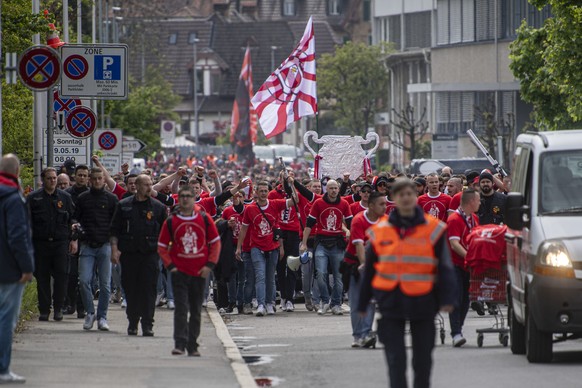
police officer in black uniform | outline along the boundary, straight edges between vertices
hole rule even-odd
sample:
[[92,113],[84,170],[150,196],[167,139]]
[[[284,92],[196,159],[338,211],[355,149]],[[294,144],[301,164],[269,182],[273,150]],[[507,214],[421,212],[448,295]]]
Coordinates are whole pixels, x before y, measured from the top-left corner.
[[[79,255],[77,250],[77,252],[69,256],[69,271],[66,295],[66,306],[64,310],[64,314],[74,314],[77,310],[77,318],[85,318],[85,312],[81,297],[79,293]],[[76,207],[79,195],[88,190],[89,168],[85,165],[76,165],[74,173],[74,184],[65,190],[65,191],[71,195],[73,203]],[[74,230],[73,235],[74,239],[77,240],[79,236],[79,232]],[[74,225],[77,220],[73,220]]]
[[[62,311],[66,293],[68,273],[68,253],[77,251],[77,243],[70,240],[71,234],[72,216],[74,212],[74,207],[71,196],[64,191],[56,188],[57,180],[57,173],[54,168],[48,167],[42,171],[41,176],[44,187],[29,194],[27,201],[31,216],[32,236],[35,255],[35,266],[36,270],[34,274],[37,280],[39,316],[39,321],[48,321],[52,302],[54,313],[53,317],[55,321],[61,321],[63,317]],[[54,293],[51,292],[51,275],[54,280]]]
[[128,335],[137,335],[137,328],[141,318],[142,336],[154,336],[153,327],[156,295],[159,269],[158,265],[157,242],[161,227],[167,215],[166,207],[157,200],[151,197],[152,187],[152,181],[148,175],[142,174],[137,177],[136,182],[137,189],[136,194],[120,201],[112,226],[111,244],[112,248],[112,262],[121,262],[122,284],[126,295],[127,307],[126,312],[129,323],[128,330]]

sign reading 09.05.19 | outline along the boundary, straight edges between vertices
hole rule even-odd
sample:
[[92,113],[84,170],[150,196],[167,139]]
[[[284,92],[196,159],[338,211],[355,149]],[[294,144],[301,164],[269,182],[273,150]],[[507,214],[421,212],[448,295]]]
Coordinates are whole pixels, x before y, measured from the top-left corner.
[[126,99],[128,87],[127,67],[127,45],[111,44],[100,44],[98,45],[64,45],[61,49],[62,65],[61,96],[68,97],[76,97],[98,99]]

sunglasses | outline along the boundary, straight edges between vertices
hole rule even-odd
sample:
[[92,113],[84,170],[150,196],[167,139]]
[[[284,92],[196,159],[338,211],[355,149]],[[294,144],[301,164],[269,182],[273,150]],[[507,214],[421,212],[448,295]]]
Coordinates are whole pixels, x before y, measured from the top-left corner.
[[388,185],[384,182],[381,182],[376,185],[378,186],[380,187],[381,186],[386,186]]
[[360,190],[360,193],[368,193],[368,194],[372,192],[369,190]]
[[183,195],[179,195],[179,198],[194,198],[194,195],[185,194]]

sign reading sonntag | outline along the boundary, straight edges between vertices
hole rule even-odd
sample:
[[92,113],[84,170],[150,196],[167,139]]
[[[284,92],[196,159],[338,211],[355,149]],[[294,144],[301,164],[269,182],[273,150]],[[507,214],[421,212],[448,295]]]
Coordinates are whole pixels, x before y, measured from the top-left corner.
[[62,71],[60,95],[64,97],[74,97],[98,99],[126,99],[128,90],[127,61],[128,45],[110,44],[88,45],[68,45],[61,46]]

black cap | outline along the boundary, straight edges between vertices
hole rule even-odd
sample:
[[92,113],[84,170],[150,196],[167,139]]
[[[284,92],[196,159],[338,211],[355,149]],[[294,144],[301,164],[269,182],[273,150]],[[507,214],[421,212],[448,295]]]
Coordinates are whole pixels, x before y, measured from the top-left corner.
[[487,172],[484,172],[480,174],[479,179],[480,183],[483,179],[487,179],[493,182],[493,175],[491,173]]
[[479,172],[475,171],[470,171],[465,174],[466,175],[467,181],[468,183],[472,183],[475,179],[476,178],[480,176]]
[[415,184],[419,185],[426,186],[426,180],[423,178],[417,177],[414,181]]

